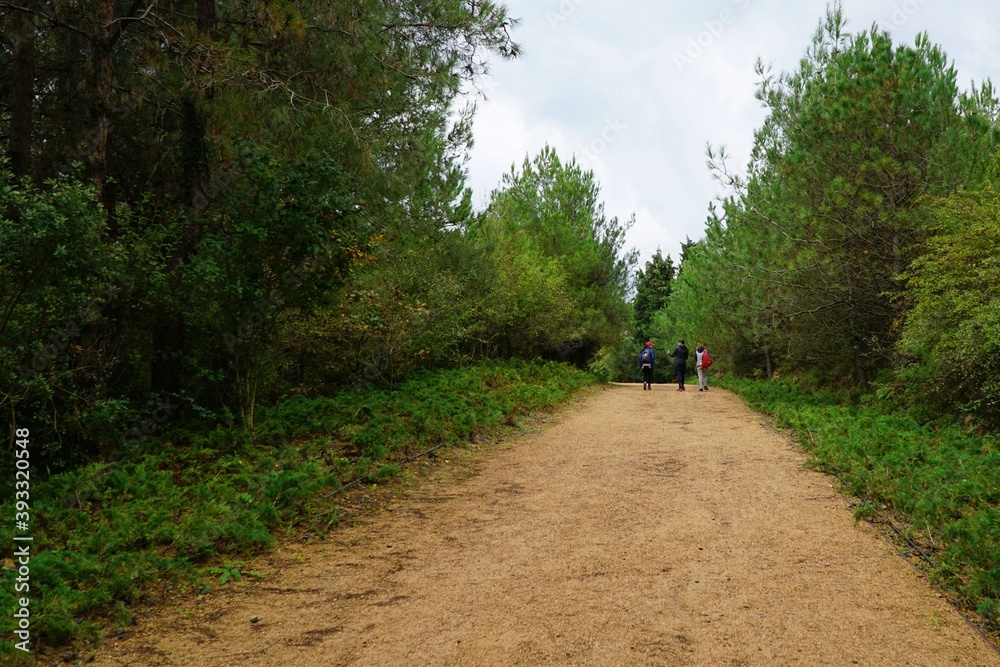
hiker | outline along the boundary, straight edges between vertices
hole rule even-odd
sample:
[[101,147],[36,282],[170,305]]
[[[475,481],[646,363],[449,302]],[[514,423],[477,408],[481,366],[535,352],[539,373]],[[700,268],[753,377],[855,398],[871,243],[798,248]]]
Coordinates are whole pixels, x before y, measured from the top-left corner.
[[653,372],[653,368],[655,360],[654,344],[648,340],[639,355],[639,362],[643,375],[643,390],[651,390],[652,386]]
[[673,351],[667,354],[674,359],[674,368],[678,385],[677,391],[685,391],[685,380],[687,361],[689,353],[684,340],[680,339],[677,346]]
[[699,392],[709,390],[708,383],[708,369],[712,362],[711,356],[703,343],[699,343],[696,349],[696,368],[699,386]]

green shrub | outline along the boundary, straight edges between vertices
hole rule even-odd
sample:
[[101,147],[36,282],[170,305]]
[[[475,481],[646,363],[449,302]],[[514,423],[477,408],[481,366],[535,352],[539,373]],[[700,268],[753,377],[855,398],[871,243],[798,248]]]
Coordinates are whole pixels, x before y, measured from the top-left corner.
[[939,221],[939,233],[927,243],[928,251],[912,264],[908,273],[908,295],[911,305],[905,319],[898,347],[904,361],[892,384],[894,392],[928,418],[959,412],[994,430],[1000,425],[1000,310],[995,294],[1000,275],[1000,196],[991,191],[955,194],[932,207]]

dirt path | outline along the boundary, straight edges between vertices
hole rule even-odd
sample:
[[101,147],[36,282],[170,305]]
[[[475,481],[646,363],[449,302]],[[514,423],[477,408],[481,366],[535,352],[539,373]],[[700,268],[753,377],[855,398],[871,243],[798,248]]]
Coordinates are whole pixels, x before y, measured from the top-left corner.
[[803,469],[804,457],[732,396],[722,391],[678,393],[663,384],[646,393],[637,385],[615,387],[591,396],[557,417],[557,424],[479,455],[479,471],[463,480],[421,484],[382,513],[352,527],[338,529],[323,544],[283,549],[274,555],[265,581],[225,589],[200,603],[142,618],[137,634],[125,640],[111,640],[92,665],[316,666],[361,665],[753,665],[1000,666],[1000,657],[877,533],[854,523],[847,500],[835,492],[828,477]]

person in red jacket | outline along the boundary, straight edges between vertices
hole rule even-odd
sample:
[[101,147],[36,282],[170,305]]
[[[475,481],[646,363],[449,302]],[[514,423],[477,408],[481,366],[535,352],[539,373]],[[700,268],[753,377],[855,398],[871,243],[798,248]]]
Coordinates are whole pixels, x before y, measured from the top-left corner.
[[708,368],[711,364],[711,357],[703,343],[699,343],[695,353],[696,359],[696,368],[699,386],[699,391],[708,391]]

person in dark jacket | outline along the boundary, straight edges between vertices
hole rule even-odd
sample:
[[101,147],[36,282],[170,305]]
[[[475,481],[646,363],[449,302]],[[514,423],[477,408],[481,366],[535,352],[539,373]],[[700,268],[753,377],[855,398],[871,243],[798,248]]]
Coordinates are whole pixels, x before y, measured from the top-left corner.
[[653,372],[653,368],[655,360],[654,344],[650,341],[646,341],[644,349],[639,354],[639,364],[643,374],[643,390],[651,390],[652,386]]
[[687,365],[687,361],[689,354],[688,350],[683,339],[680,339],[677,346],[673,351],[667,354],[674,359],[674,368],[678,385],[677,391],[685,391],[685,378]]

